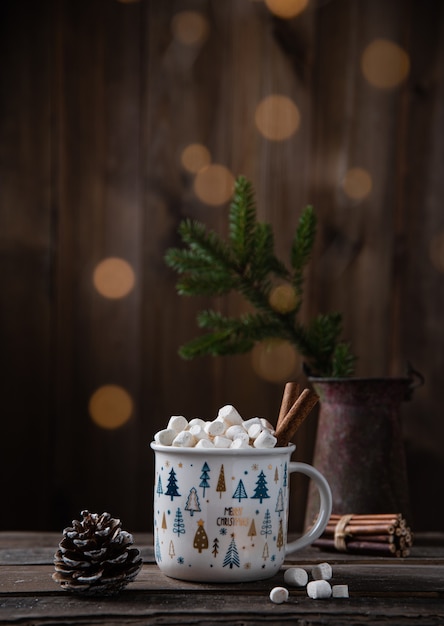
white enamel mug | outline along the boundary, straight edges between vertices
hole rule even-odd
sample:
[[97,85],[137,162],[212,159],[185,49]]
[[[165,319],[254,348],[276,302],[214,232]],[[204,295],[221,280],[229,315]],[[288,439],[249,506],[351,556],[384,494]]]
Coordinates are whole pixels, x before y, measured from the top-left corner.
[[[156,561],[162,572],[173,578],[204,582],[224,582],[260,580],[273,576],[280,568],[286,555],[310,544],[322,534],[331,514],[332,496],[327,480],[313,467],[307,464],[289,461],[296,446],[267,449],[203,449],[163,446],[152,442],[151,446],[155,453],[154,520],[154,544]],[[290,475],[299,471],[314,480],[320,495],[320,510],[315,524],[302,536],[295,541],[287,543],[287,531]]]

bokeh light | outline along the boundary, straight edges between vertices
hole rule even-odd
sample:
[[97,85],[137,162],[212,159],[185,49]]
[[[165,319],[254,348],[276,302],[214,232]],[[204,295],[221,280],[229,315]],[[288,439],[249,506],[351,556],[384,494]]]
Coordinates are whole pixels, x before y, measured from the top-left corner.
[[376,39],[367,46],[363,53],[361,61],[361,66],[364,77],[369,83],[375,87],[384,89],[396,87],[405,80],[408,75],[410,68],[410,61],[409,56],[404,49],[397,44],[389,40],[383,39]]
[[199,170],[194,181],[194,190],[198,198],[204,203],[215,206],[223,204],[231,199],[234,187],[235,179],[229,169],[222,165],[218,164],[211,164]]
[[109,257],[100,262],[96,267],[93,274],[93,282],[95,287],[100,294],[106,298],[115,299],[123,298],[130,293],[134,286],[135,282],[135,274],[130,264],[123,259],[114,257]]
[[207,37],[209,30],[208,20],[200,13],[196,11],[189,11],[185,10],[174,15],[171,26],[173,35],[176,40],[185,45],[194,46],[203,43]]
[[295,290],[290,284],[282,284],[273,288],[270,294],[269,299],[270,306],[277,312],[285,314],[295,310],[298,303],[298,298]]
[[298,109],[294,102],[287,96],[277,94],[273,94],[266,97],[258,104],[255,114],[255,123],[260,133],[266,138],[273,141],[282,141],[287,139],[293,135],[299,127],[300,121],[300,114]]
[[444,273],[444,231],[435,235],[432,239],[430,243],[429,252],[429,257],[432,264],[437,270]]
[[290,19],[295,17],[301,13],[308,5],[308,0],[264,0],[269,10],[275,15],[284,19]]
[[368,171],[363,168],[357,167],[348,170],[343,178],[342,185],[344,191],[347,196],[355,200],[361,200],[368,196],[372,188],[372,178]]
[[253,349],[251,354],[252,366],[258,376],[270,382],[281,383],[291,379],[297,374],[296,370],[300,368],[300,358],[294,347],[288,341],[277,339],[270,339],[256,344]]
[[89,413],[94,423],[100,427],[106,429],[115,429],[120,427],[126,423],[130,418],[133,412],[133,402],[131,396],[123,387],[116,385],[104,385],[96,390],[91,397],[89,403]]
[[195,174],[201,170],[204,167],[210,164],[211,160],[211,156],[209,151],[203,144],[194,143],[185,147],[181,154],[181,162],[184,168],[191,173]]

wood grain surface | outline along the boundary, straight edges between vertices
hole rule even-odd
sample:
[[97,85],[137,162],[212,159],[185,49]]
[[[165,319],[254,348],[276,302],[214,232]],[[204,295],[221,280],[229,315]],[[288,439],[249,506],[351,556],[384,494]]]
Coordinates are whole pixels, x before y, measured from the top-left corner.
[[[212,419],[223,404],[234,404],[245,418],[261,415],[276,421],[285,380],[270,382],[256,372],[250,355],[184,362],[177,354],[179,346],[197,334],[196,313],[211,305],[232,316],[247,311],[247,305],[234,294],[220,300],[180,298],[175,292],[175,277],[162,260],[168,247],[178,244],[177,227],[184,216],[201,220],[218,232],[227,233],[227,204],[208,206],[194,193],[194,175],[184,169],[179,158],[185,146],[195,142],[208,147],[212,162],[251,179],[256,189],[259,218],[273,223],[277,251],[285,261],[302,208],[312,202],[319,216],[319,233],[302,311],[304,320],[319,312],[343,311],[345,333],[359,357],[356,373],[365,376],[403,375],[408,360],[427,380],[402,411],[415,530],[443,530],[444,502],[438,495],[444,470],[444,426],[439,395],[444,355],[442,240],[444,101],[444,4],[438,0],[408,0],[314,1],[299,17],[286,21],[272,15],[264,3],[245,0],[138,1],[98,0],[3,0],[0,4],[0,172],[1,380],[2,416],[0,429],[2,513],[0,528],[59,530],[86,508],[100,512],[107,509],[133,531],[151,530],[153,462],[148,443],[173,413]],[[398,87],[377,90],[363,78],[360,62],[365,46],[377,38],[393,41],[406,51],[411,62],[408,77]],[[257,103],[271,92],[286,95],[296,103],[301,117],[299,130],[287,141],[268,141],[256,130],[254,119]],[[134,404],[129,422],[114,431],[93,424],[88,407],[93,392],[107,384],[124,388]],[[126,297],[111,299],[98,294],[92,279],[97,264],[110,256],[126,260],[134,272],[135,286]],[[208,28],[201,43],[187,47],[174,37],[173,18],[183,10],[199,12]],[[348,197],[342,183],[349,168],[362,167],[371,175],[372,191],[361,200]],[[311,462],[316,423],[315,413],[298,432],[296,460]],[[307,484],[299,477],[294,484],[290,526],[297,531],[303,523]],[[290,374],[305,385],[299,363]]]
[[[0,533],[0,624],[43,624],[48,623],[143,624],[288,624],[332,625],[353,624],[409,624],[419,622],[428,626],[440,623],[444,618],[444,554],[442,536],[434,538],[433,556],[420,539],[408,559],[375,557],[371,558],[321,552],[313,547],[305,549],[287,561],[281,571],[272,578],[264,581],[231,585],[195,583],[171,579],[159,572],[153,558],[152,535],[138,534],[135,538],[144,558],[144,565],[136,580],[115,598],[81,598],[63,591],[50,579],[53,571],[51,543],[56,546],[60,536],[55,533]],[[311,600],[304,589],[290,588],[289,602],[281,605],[271,603],[268,596],[274,586],[285,585],[283,576],[286,568],[296,565],[310,571],[313,565],[329,560],[334,574],[330,584],[345,584],[349,586],[350,599]]]

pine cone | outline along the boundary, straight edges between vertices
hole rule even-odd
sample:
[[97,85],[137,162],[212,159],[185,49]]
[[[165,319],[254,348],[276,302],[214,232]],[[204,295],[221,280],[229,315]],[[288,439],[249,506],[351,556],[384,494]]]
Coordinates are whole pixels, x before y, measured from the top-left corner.
[[73,520],[72,527],[65,528],[63,532],[63,538],[59,544],[59,548],[54,556],[55,572],[51,577],[66,590],[85,595],[114,595],[121,591],[127,584],[135,579],[142,566],[142,560],[139,550],[130,547],[134,542],[131,534],[121,529],[121,520],[112,518],[109,513],[104,512],[100,515],[84,510],[81,521]]

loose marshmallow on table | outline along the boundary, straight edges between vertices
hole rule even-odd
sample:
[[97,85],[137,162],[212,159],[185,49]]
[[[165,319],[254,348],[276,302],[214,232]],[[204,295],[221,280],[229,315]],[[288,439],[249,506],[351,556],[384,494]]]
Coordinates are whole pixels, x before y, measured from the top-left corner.
[[289,596],[289,593],[287,589],[283,587],[274,587],[270,592],[269,597],[272,602],[277,604],[281,604],[287,601]]
[[306,586],[308,581],[308,575],[307,571],[301,568],[291,567],[286,570],[284,574],[284,581],[288,584],[293,586],[302,587]]
[[328,580],[332,578],[332,569],[330,563],[324,562],[313,566],[311,572],[313,580]]
[[332,588],[332,596],[336,598],[348,598],[349,596],[349,592],[348,585],[342,584],[344,585],[333,585]]
[[307,588],[307,593],[310,598],[315,599],[321,599],[330,598],[332,594],[332,589],[330,585],[327,580],[313,580],[308,583]]

